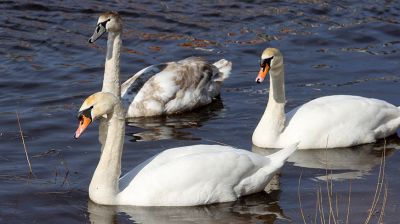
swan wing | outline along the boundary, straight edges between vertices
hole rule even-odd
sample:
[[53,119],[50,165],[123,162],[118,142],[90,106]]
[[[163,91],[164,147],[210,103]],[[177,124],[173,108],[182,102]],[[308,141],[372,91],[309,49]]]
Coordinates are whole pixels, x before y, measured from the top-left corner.
[[152,65],[145,68],[141,70],[135,74],[121,85],[121,96],[125,101],[132,102],[133,100],[137,94],[143,87],[146,82],[155,75],[161,72],[164,68],[168,66],[168,63],[164,63],[162,64]]

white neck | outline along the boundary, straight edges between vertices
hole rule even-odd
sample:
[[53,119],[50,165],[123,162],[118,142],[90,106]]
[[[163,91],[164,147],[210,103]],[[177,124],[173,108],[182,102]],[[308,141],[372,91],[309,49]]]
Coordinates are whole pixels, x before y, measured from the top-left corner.
[[[284,77],[283,60],[281,63],[274,65],[273,69],[270,70],[270,86],[268,103],[265,111],[253,134],[253,141],[272,142],[276,142],[278,139],[284,128],[285,122],[285,111],[284,109],[286,100],[285,98],[284,81]],[[256,143],[256,145],[266,145],[261,143],[259,144]]]
[[123,148],[125,129],[125,117],[122,105],[119,102],[114,108],[113,112],[107,115],[107,122],[109,126],[108,128],[107,135],[101,155],[100,160],[94,173],[89,188],[89,196],[91,200],[99,204],[111,205],[115,203],[117,195],[119,191],[119,179],[121,172],[121,159]]
[[120,52],[122,43],[121,36],[121,32],[115,33],[117,32],[109,32],[108,35],[107,48],[107,52],[105,64],[105,68],[102,92],[109,92],[120,98],[121,91],[120,90]]

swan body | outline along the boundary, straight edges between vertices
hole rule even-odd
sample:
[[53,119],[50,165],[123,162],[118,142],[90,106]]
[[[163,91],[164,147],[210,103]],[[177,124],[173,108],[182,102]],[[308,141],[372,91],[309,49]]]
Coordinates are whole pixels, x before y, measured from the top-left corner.
[[128,117],[156,116],[156,115],[180,113],[184,111],[188,111],[208,104],[220,94],[220,89],[222,81],[227,78],[231,68],[231,63],[223,59],[211,65],[203,59],[198,57],[191,57],[180,61],[150,66],[140,71],[132,77],[122,84],[122,101],[127,111]]
[[77,139],[89,124],[95,119],[107,114],[108,131],[101,156],[89,187],[89,196],[91,200],[99,204],[116,205],[161,206],[190,206],[232,201],[241,196],[262,191],[276,172],[281,168],[286,160],[296,149],[296,143],[269,156],[262,156],[248,151],[226,146],[214,145],[195,145],[168,149],[140,164],[120,178],[122,148],[124,136],[124,120],[123,107],[117,98],[110,93],[99,92],[87,98],[80,109],[80,125],[75,135]]
[[194,145],[192,146],[182,147],[169,149],[157,155],[143,164],[139,165],[139,169],[132,170],[120,179],[120,186],[122,190],[117,196],[119,203],[125,204],[149,206],[186,206],[210,204],[221,202],[226,202],[233,201],[242,196],[262,191],[273,176],[283,164],[289,153],[280,158],[275,161],[269,158],[258,155],[245,150],[236,149],[228,146],[212,145]]
[[121,33],[122,35],[122,20],[118,13],[114,12],[106,12],[99,17],[96,29],[93,35],[89,40],[90,44],[98,39],[103,33],[108,32],[107,52],[102,92],[111,92],[118,97],[122,97],[123,103],[127,111],[126,118],[165,115],[186,112],[208,104],[220,94],[220,89],[223,81],[228,78],[232,67],[232,63],[224,59],[219,60],[213,64],[206,62],[203,58],[190,57],[180,61],[159,64],[150,66],[143,69],[131,77],[120,86],[120,52],[122,44]]
[[272,48],[268,48],[263,52],[262,56],[266,69],[261,65],[261,70],[256,80],[258,82],[262,82],[269,69],[270,76],[270,93],[267,107],[262,117],[253,134],[252,139],[254,145],[264,148],[279,148],[294,142],[300,142],[299,149],[347,147],[374,142],[378,139],[393,135],[400,126],[400,108],[381,100],[357,96],[345,95],[336,95],[317,98],[300,106],[285,114],[284,109],[285,103],[284,82],[283,59],[282,54],[276,49]]

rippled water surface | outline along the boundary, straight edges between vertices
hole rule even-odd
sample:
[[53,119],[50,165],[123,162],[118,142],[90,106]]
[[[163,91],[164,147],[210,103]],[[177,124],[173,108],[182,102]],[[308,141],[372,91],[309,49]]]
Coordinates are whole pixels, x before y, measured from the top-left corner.
[[[147,158],[168,148],[191,144],[219,142],[263,154],[272,153],[252,146],[251,135],[265,107],[268,90],[268,83],[256,85],[254,81],[258,71],[258,58],[263,49],[268,46],[280,48],[285,58],[287,110],[317,97],[334,94],[351,94],[382,99],[400,106],[399,89],[400,5],[398,1],[375,1],[326,3],[322,1],[277,1],[269,2],[249,0],[244,2],[228,1],[42,1],[0,1],[0,12],[0,223],[252,223],[302,223],[301,206],[308,223],[321,221],[321,207],[326,221],[332,214],[342,223],[346,222],[349,193],[351,197],[348,223],[364,223],[373,202],[381,165],[384,141],[358,147],[328,151],[316,150],[297,152],[286,164],[271,191],[252,195],[231,203],[185,208],[151,208],[100,206],[89,202],[87,191],[91,176],[98,162],[100,145],[97,140],[96,124],[77,142],[72,137],[77,125],[76,112],[85,97],[101,89],[106,43],[104,37],[93,45],[86,43],[93,31],[99,14],[111,10],[119,11],[124,21],[123,48],[121,66],[122,80],[126,80],[133,73],[150,64],[180,59],[193,55],[207,57],[211,62],[223,58],[233,61],[233,71],[230,78],[224,83],[221,100],[191,113],[163,118],[133,120],[128,122],[122,168],[125,172]],[[378,222],[382,205],[386,201],[383,223],[397,223],[400,210],[399,175],[400,155],[397,151],[400,146],[398,137],[387,139],[384,185],[372,217],[374,223]],[[18,112],[34,174],[31,179],[28,175],[28,167],[18,127],[16,112]],[[332,181],[331,213],[329,207],[326,180],[327,173]],[[298,186],[300,190],[301,205],[298,199]],[[318,207],[317,200],[323,200],[322,206]]]

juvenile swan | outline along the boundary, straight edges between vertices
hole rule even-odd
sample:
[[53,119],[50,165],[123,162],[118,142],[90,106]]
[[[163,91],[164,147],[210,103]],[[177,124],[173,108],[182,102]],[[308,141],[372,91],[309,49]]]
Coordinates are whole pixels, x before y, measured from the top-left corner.
[[108,32],[107,50],[103,86],[102,91],[112,93],[117,96],[122,98],[122,102],[127,110],[126,117],[135,117],[154,116],[166,114],[173,114],[188,111],[210,103],[215,98],[220,95],[221,84],[230,74],[232,63],[224,59],[219,60],[213,64],[208,63],[204,59],[197,57],[191,57],[175,62],[171,62],[154,65],[144,68],[126,81],[120,87],[120,54],[122,43],[121,37],[122,31],[122,20],[118,13],[114,12],[106,12],[99,17],[95,31],[89,42],[93,44],[103,33]]
[[74,136],[78,139],[90,123],[97,118],[107,115],[108,131],[101,157],[93,176],[89,188],[89,198],[99,204],[114,205],[161,206],[190,206],[232,201],[236,200],[238,197],[262,191],[276,172],[281,168],[286,160],[296,149],[296,144],[265,157],[248,151],[226,146],[214,145],[195,145],[168,149],[143,162],[120,178],[121,168],[121,160],[124,138],[125,117],[123,107],[118,98],[110,93],[100,92],[87,97],[79,111],[79,126]]
[[260,66],[261,68],[255,82],[261,83],[269,71],[270,77],[270,87],[268,103],[266,109],[253,134],[252,138],[253,144],[259,147],[270,148],[280,148],[285,146],[294,142],[300,142],[298,149],[347,147],[362,144],[374,142],[378,139],[394,134],[400,125],[400,108],[381,100],[348,95],[336,95],[317,98],[298,107],[289,112],[285,115],[284,109],[286,100],[284,86],[284,72],[283,57],[280,51],[274,48],[267,48],[262,53]]

